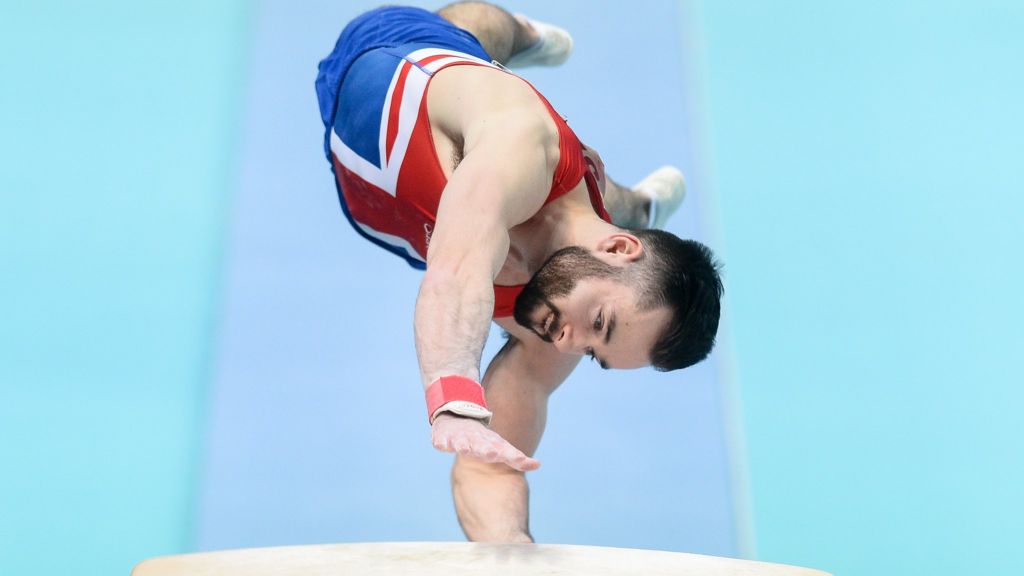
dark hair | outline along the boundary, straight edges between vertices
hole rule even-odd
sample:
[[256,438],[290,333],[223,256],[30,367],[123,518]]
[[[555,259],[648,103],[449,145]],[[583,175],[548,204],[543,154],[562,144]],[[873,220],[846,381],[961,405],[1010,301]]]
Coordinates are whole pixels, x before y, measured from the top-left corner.
[[637,263],[638,267],[634,272],[640,288],[639,305],[644,310],[668,305],[672,312],[670,323],[650,351],[651,364],[656,370],[669,371],[688,367],[706,358],[714,346],[720,318],[720,300],[724,290],[719,273],[720,265],[709,248],[697,241],[681,239],[668,232],[653,229],[631,231],[644,245],[645,255]]

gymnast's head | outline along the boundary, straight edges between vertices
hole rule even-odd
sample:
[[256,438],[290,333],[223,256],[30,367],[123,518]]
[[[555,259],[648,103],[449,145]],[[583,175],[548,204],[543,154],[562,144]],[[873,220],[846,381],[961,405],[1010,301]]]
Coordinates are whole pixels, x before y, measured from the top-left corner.
[[649,365],[660,371],[669,371],[688,367],[706,358],[714,346],[720,315],[720,301],[723,291],[718,265],[709,247],[693,240],[685,240],[660,230],[623,230],[603,238],[593,249],[572,246],[556,251],[534,275],[517,299],[514,311],[515,321],[565,353],[587,355],[604,368],[635,368]]

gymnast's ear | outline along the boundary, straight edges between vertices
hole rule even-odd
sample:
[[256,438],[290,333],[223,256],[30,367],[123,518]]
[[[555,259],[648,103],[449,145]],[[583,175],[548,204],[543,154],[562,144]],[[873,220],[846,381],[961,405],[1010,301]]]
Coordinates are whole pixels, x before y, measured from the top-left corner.
[[600,239],[597,245],[595,256],[610,264],[616,264],[620,265],[635,261],[643,255],[644,247],[638,237],[626,232],[618,232]]

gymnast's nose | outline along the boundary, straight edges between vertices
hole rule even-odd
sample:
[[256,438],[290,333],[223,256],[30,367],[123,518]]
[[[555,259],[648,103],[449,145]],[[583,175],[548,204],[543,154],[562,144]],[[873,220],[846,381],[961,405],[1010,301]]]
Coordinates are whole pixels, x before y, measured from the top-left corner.
[[575,333],[570,323],[564,322],[555,332],[555,336],[552,341],[556,348],[560,352],[568,354],[582,354],[576,342]]

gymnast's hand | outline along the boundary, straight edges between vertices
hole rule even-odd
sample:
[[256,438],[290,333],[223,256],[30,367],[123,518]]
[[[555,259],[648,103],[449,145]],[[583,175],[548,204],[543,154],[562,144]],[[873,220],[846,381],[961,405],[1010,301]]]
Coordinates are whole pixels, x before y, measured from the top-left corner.
[[540,462],[526,455],[480,421],[476,419],[461,417],[445,413],[437,416],[432,426],[432,441],[435,448],[447,452],[453,452],[489,463],[503,463],[516,470],[523,472],[536,470],[540,466]]

